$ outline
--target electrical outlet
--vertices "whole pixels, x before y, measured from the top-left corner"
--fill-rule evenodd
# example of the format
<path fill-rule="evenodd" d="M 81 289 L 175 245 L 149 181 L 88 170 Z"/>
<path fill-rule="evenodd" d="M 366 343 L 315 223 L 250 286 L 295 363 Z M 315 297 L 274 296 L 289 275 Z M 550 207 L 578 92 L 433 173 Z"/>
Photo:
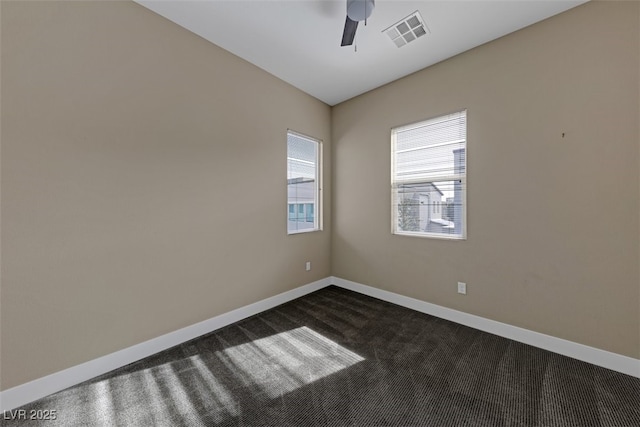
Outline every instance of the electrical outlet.
<path fill-rule="evenodd" d="M 306 271 L 310 271 L 311 269 L 311 263 L 312 262 L 308 261 L 306 263 L 305 269 L 306 267 Z"/>
<path fill-rule="evenodd" d="M 459 294 L 465 294 L 466 296 L 466 283 L 462 282 L 458 282 L 457 286 L 459 287 L 457 289 Z"/>

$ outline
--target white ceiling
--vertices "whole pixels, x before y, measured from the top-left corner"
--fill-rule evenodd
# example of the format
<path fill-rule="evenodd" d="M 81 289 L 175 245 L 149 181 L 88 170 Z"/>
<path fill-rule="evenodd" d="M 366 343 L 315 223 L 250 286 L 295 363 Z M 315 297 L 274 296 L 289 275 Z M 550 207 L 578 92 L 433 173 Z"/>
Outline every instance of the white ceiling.
<path fill-rule="evenodd" d="M 140 4 L 244 59 L 330 105 L 334 105 L 450 57 L 586 2 L 586 0 L 455 0 L 433 1 L 377 0 L 375 8 L 365 27 L 363 21 L 359 24 L 356 35 L 357 53 L 353 47 L 340 47 L 346 12 L 346 0 L 136 0 Z M 421 14 L 431 33 L 399 48 L 381 31 L 417 10 Z"/>

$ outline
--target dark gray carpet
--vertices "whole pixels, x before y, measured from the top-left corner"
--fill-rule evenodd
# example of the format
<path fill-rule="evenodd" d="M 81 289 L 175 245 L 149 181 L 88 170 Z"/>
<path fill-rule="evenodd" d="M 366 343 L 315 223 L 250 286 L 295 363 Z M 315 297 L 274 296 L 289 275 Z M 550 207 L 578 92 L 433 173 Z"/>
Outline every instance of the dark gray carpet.
<path fill-rule="evenodd" d="M 4 425 L 81 426 L 123 425 L 131 426 L 487 426 L 640 426 L 640 379 L 628 376 L 332 286 L 321 290 L 20 408 L 27 411 L 56 410 L 57 421 L 4 421 Z"/>

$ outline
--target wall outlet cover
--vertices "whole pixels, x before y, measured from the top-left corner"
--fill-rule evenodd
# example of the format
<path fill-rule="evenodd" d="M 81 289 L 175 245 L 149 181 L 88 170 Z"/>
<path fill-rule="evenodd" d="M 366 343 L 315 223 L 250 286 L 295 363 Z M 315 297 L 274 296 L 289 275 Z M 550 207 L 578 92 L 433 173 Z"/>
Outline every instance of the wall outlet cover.
<path fill-rule="evenodd" d="M 458 293 L 462 294 L 466 294 L 466 283 L 462 282 L 458 282 Z"/>

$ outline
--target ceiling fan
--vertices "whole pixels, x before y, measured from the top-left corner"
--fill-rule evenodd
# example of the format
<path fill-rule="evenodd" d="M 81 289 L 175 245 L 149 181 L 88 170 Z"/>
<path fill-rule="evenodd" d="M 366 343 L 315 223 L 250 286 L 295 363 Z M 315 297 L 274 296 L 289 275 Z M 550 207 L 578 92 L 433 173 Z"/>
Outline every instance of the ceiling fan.
<path fill-rule="evenodd" d="M 353 44 L 357 27 L 359 21 L 365 21 L 366 26 L 366 20 L 371 14 L 375 6 L 375 0 L 347 0 L 347 12 L 343 34 L 341 44 L 341 46 L 349 46 Z"/>

